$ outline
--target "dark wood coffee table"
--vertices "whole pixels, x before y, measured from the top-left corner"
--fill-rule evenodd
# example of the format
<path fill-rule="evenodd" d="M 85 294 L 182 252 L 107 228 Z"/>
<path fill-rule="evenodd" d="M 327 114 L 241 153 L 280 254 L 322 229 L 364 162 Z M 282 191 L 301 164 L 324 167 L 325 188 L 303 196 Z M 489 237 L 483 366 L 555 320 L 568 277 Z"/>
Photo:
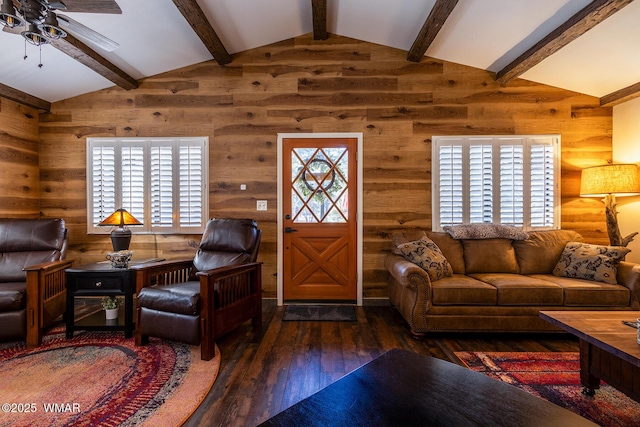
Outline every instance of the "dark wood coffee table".
<path fill-rule="evenodd" d="M 540 317 L 570 333 L 579 338 L 580 344 L 580 378 L 586 395 L 593 395 L 603 380 L 635 400 L 640 402 L 640 346 L 637 342 L 637 330 L 622 323 L 622 321 L 636 321 L 640 316 L 640 311 L 541 311 Z"/>
<path fill-rule="evenodd" d="M 596 426 L 592 422 L 556 405 L 500 381 L 449 362 L 403 350 L 393 349 L 323 389 L 264 422 L 262 426 L 441 426 L 470 426 L 474 425 L 493 426 Z"/>

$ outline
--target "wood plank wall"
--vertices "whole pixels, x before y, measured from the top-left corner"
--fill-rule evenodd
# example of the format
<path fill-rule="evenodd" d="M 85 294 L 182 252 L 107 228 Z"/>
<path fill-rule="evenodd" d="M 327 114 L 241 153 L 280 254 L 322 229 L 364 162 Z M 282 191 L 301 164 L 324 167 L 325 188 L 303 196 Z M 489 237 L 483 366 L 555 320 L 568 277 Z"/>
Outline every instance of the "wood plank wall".
<path fill-rule="evenodd" d="M 256 217 L 264 233 L 259 259 L 264 261 L 264 296 L 276 296 L 277 132 L 362 132 L 364 136 L 364 298 L 386 297 L 387 274 L 383 262 L 392 229 L 431 227 L 431 135 L 464 134 L 562 134 L 562 227 L 579 230 L 589 241 L 606 242 L 603 208 L 599 201 L 578 199 L 580 169 L 611 159 L 612 108 L 599 108 L 599 99 L 519 79 L 505 87 L 495 83 L 489 72 L 425 57 L 420 63 L 408 62 L 404 51 L 332 35 L 325 41 L 314 41 L 310 34 L 234 55 L 232 63 L 223 67 L 211 61 L 142 80 L 137 90 L 125 91 L 116 87 L 54 103 L 51 113 L 40 117 L 41 209 L 46 216 L 62 216 L 70 227 L 70 256 L 82 263 L 102 260 L 111 247 L 107 236 L 86 235 L 85 143 L 87 137 L 166 136 L 208 136 L 210 140 L 210 217 Z M 170 258 L 194 254 L 200 236 L 134 235 L 131 247 L 138 257 L 159 256 Z M 255 209 L 257 199 L 268 200 L 270 210 L 258 213 Z M 240 191 L 240 184 L 247 184 L 247 191 Z"/>
<path fill-rule="evenodd" d="M 39 205 L 40 199 L 39 152 L 38 154 L 39 126 L 38 111 L 4 98 L 0 98 L 0 217 L 9 217 L 36 218 L 40 216 Z"/>

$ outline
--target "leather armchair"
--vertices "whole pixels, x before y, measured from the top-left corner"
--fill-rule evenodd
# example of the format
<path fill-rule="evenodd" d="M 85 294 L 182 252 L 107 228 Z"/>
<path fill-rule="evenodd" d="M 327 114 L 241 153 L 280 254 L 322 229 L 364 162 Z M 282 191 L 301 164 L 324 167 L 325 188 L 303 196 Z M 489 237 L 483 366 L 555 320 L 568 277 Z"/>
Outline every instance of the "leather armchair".
<path fill-rule="evenodd" d="M 201 359 L 210 360 L 215 354 L 215 340 L 251 318 L 253 326 L 259 328 L 262 320 L 261 281 L 261 263 L 256 263 L 261 237 L 256 221 L 249 219 L 211 219 L 207 224 L 195 258 L 144 264 L 132 267 L 136 271 L 137 305 L 136 345 L 146 344 L 150 336 L 197 345 L 201 344 Z"/>
<path fill-rule="evenodd" d="M 27 348 L 35 347 L 41 344 L 43 331 L 48 326 L 61 314 L 65 312 L 66 290 L 66 280 L 65 269 L 73 266 L 73 261 L 65 260 L 68 242 L 67 230 L 63 219 L 18 219 L 0 218 L 0 340 L 26 339 Z"/>

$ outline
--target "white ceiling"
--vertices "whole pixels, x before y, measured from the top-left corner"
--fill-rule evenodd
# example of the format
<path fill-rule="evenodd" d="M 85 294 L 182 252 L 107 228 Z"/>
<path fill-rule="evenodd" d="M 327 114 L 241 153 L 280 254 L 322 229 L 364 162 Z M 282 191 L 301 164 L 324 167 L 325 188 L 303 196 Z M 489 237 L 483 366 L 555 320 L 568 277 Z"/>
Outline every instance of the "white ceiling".
<path fill-rule="evenodd" d="M 495 72 L 501 69 L 555 28 L 588 4 L 590 0 L 461 0 L 426 53 L 427 56 Z M 124 13 L 120 15 L 63 12 L 68 16 L 117 42 L 120 46 L 111 53 L 86 43 L 135 79 L 146 77 L 213 59 L 171 0 L 116 0 Z M 640 81 L 640 2 L 634 2 L 522 75 L 526 79 L 600 97 Z M 197 0 L 230 54 L 243 51 L 312 32 L 311 0 Z M 39 68 L 40 54 L 38 47 L 27 45 L 27 59 L 23 61 L 25 42 L 19 35 L 0 32 L 0 51 L 4 53 L 0 66 L 0 83 L 51 102 L 110 87 L 112 83 L 51 46 L 43 46 L 41 51 L 43 67 Z M 436 0 L 327 0 L 327 28 L 330 33 L 409 51 Z"/>

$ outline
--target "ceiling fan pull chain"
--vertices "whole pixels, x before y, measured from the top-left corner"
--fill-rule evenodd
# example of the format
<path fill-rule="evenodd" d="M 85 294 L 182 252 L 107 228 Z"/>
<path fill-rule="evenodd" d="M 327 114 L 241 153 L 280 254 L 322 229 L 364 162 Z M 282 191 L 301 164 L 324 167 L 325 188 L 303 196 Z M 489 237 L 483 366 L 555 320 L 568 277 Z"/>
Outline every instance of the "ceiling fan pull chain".
<path fill-rule="evenodd" d="M 41 68 L 43 67 L 42 60 L 42 45 L 40 45 L 39 48 L 39 62 L 38 67 Z"/>
<path fill-rule="evenodd" d="M 25 38 L 24 43 L 24 53 L 23 60 L 26 60 L 28 58 L 27 53 L 27 43 Z"/>

